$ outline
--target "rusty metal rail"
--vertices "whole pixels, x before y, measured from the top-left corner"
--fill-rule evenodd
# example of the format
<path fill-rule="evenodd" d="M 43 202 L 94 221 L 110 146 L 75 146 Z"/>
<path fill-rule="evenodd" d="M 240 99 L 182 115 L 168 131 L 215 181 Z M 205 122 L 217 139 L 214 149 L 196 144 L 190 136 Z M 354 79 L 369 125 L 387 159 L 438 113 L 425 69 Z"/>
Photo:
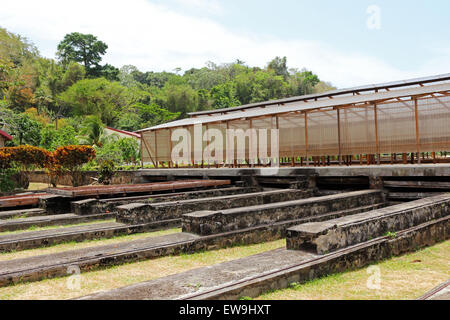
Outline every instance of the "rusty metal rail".
<path fill-rule="evenodd" d="M 79 197 L 92 196 L 129 194 L 146 193 L 165 191 L 171 191 L 187 189 L 211 187 L 223 186 L 232 184 L 230 180 L 185 180 L 183 181 L 164 182 L 143 184 L 123 185 L 97 186 L 70 187 L 62 188 L 56 188 L 48 189 L 47 192 L 53 194 L 71 197 Z"/>
<path fill-rule="evenodd" d="M 38 205 L 39 203 L 39 198 L 43 196 L 47 196 L 49 194 L 47 193 L 35 193 L 37 194 L 25 195 L 18 195 L 14 196 L 0 197 L 0 208 L 5 208 L 21 206 Z"/>

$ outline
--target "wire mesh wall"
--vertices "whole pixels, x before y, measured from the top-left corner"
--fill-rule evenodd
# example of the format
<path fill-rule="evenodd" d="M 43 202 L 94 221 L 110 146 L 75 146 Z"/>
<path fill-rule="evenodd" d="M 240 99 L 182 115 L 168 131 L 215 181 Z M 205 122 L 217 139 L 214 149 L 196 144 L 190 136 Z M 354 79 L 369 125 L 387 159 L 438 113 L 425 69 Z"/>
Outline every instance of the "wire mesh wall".
<path fill-rule="evenodd" d="M 258 163 L 274 157 L 271 148 L 270 129 L 278 129 L 278 159 L 290 159 L 290 164 L 306 163 L 317 158 L 327 157 L 329 163 L 334 161 L 341 163 L 341 159 L 345 156 L 352 161 L 387 157 L 392 162 L 399 155 L 411 154 L 419 161 L 425 158 L 425 153 L 434 153 L 450 150 L 450 96 L 447 92 L 425 96 L 407 97 L 367 103 L 286 113 L 280 108 L 280 114 L 255 117 L 245 117 L 237 119 L 214 123 L 210 122 L 197 125 L 200 130 L 191 125 L 183 127 L 189 132 L 187 147 L 192 159 L 188 165 L 220 165 L 242 163 Z M 145 131 L 142 134 L 142 161 L 155 164 L 175 165 L 171 155 L 172 147 L 180 141 L 171 141 L 171 132 L 182 127 L 174 128 Z M 224 149 L 212 151 L 210 145 L 213 141 Z M 268 131 L 268 137 L 263 137 L 258 134 L 262 128 Z M 226 134 L 230 129 L 235 130 L 233 137 Z M 266 157 L 258 151 L 266 147 Z M 243 142 L 245 152 L 237 152 L 242 145 Z M 255 144 L 258 150 L 256 156 L 253 152 Z M 195 141 L 201 141 L 201 149 L 198 145 Z"/>

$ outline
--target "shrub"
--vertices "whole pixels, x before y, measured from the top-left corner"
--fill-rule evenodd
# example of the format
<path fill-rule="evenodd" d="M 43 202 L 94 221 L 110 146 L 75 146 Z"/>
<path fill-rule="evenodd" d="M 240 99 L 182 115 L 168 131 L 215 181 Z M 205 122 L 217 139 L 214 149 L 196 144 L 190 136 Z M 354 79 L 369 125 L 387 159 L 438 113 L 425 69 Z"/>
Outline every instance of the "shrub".
<path fill-rule="evenodd" d="M 16 178 L 18 185 L 22 188 L 27 189 L 29 185 L 29 181 L 28 172 L 37 168 L 45 168 L 51 156 L 51 155 L 47 150 L 37 147 L 26 145 L 21 145 L 23 146 L 2 148 L 0 150 L 3 154 L 2 159 L 2 166 L 8 166 L 8 168 L 15 168 Z"/>
<path fill-rule="evenodd" d="M 106 160 L 101 162 L 98 172 L 99 178 L 98 182 L 102 184 L 107 185 L 111 184 L 113 176 L 114 176 L 115 172 L 115 166 L 114 162 L 110 160 Z"/>
<path fill-rule="evenodd" d="M 16 169 L 12 167 L 11 154 L 8 153 L 4 151 L 0 151 L 0 192 L 8 192 L 13 190 L 16 188 L 16 184 L 13 178 L 13 176 L 17 174 L 17 170 Z"/>
<path fill-rule="evenodd" d="M 69 173 L 72 178 L 72 182 L 73 186 L 78 186 L 80 183 L 80 169 L 83 164 L 87 163 L 92 160 L 96 158 L 96 152 L 94 148 L 90 146 L 81 146 L 71 145 L 57 148 L 53 153 L 53 166 L 60 171 L 65 171 Z"/>

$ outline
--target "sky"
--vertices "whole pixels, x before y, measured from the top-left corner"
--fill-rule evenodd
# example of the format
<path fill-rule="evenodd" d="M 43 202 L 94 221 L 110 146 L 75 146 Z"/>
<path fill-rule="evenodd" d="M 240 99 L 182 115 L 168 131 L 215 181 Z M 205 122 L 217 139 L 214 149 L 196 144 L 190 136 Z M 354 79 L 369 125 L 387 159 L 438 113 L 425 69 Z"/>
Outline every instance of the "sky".
<path fill-rule="evenodd" d="M 276 56 L 286 56 L 289 68 L 306 68 L 318 74 L 321 80 L 327 81 L 340 88 L 393 81 L 425 76 L 450 73 L 450 20 L 448 16 L 450 0 L 419 1 L 413 0 L 339 0 L 276 0 L 63 0 L 0 0 L 0 26 L 29 38 L 45 57 L 55 58 L 56 46 L 68 32 L 92 33 L 110 46 L 103 60 L 119 68 L 125 65 L 134 65 L 142 71 L 173 71 L 176 67 L 185 70 L 193 67 L 202 68 L 209 60 L 219 64 L 242 60 L 248 65 L 264 67 Z"/>

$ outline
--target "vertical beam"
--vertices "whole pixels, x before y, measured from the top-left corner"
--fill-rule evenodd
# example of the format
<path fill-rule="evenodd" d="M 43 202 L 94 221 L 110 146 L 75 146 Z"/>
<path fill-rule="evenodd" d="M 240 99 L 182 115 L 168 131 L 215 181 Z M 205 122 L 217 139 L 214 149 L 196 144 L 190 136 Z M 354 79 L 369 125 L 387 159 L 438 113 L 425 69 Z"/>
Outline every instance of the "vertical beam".
<path fill-rule="evenodd" d="M 419 123 L 418 104 L 417 98 L 414 98 L 414 102 L 415 118 L 416 136 L 416 145 L 418 156 L 418 161 L 419 165 L 421 163 L 420 152 L 420 140 Z"/>
<path fill-rule="evenodd" d="M 308 147 L 309 149 L 308 140 L 308 119 L 307 121 L 308 113 L 306 112 L 304 113 L 305 119 L 305 150 L 306 162 L 306 166 L 309 166 L 310 164 L 308 156 Z"/>
<path fill-rule="evenodd" d="M 141 131 L 140 136 L 140 158 L 141 164 L 141 168 L 142 170 L 144 166 L 143 155 L 143 134 Z"/>
<path fill-rule="evenodd" d="M 279 123 L 279 118 L 280 117 L 276 116 L 276 130 L 277 128 L 279 139 L 281 135 L 280 136 Z M 278 154 L 279 158 L 277 159 L 278 163 L 277 162 L 278 167 L 281 167 L 281 159 L 279 155 Z M 279 145 L 278 147 L 279 151 L 281 149 Z M 272 153 L 272 149 L 271 152 Z M 272 154 L 270 155 L 272 156 Z"/>
<path fill-rule="evenodd" d="M 338 153 L 339 165 L 343 164 L 342 163 L 341 143 L 341 132 L 340 115 L 340 109 L 338 108 L 336 109 L 337 113 L 337 118 L 338 136 Z"/>
<path fill-rule="evenodd" d="M 375 132 L 376 144 L 377 162 L 378 166 L 380 163 L 380 152 L 379 139 L 378 120 L 377 104 L 374 104 L 374 118 Z"/>
<path fill-rule="evenodd" d="M 158 153 L 157 136 L 157 130 L 154 131 L 155 147 L 155 163 L 156 169 L 159 168 Z"/>
<path fill-rule="evenodd" d="M 172 143 L 172 129 L 169 129 L 169 152 L 170 158 L 169 163 L 169 167 L 172 167 L 173 166 L 172 155 L 173 146 Z"/>

